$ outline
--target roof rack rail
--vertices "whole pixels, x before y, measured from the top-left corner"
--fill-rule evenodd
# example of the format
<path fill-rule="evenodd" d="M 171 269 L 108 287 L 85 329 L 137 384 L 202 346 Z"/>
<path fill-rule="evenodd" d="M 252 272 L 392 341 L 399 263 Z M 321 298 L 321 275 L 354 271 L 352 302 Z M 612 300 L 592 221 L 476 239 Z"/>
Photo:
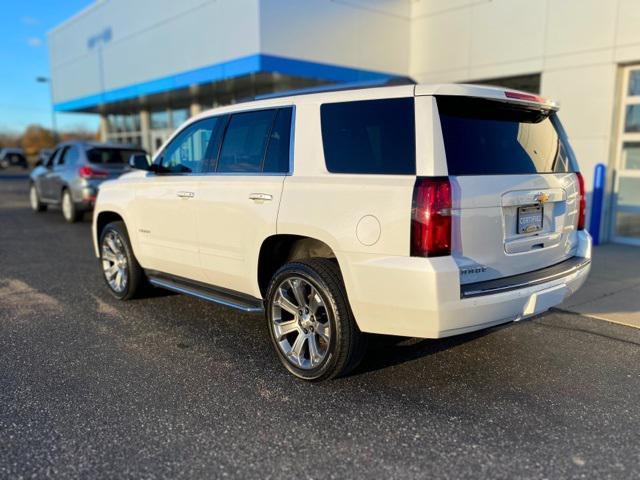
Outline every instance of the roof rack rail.
<path fill-rule="evenodd" d="M 245 100 L 247 101 L 271 99 L 283 98 L 284 97 L 306 95 L 318 93 L 337 92 L 347 90 L 353 90 L 403 85 L 416 85 L 415 81 L 409 77 L 401 76 L 391 77 L 378 80 L 344 83 L 322 85 L 308 88 L 283 91 L 268 94 L 258 95 L 252 98 Z"/>

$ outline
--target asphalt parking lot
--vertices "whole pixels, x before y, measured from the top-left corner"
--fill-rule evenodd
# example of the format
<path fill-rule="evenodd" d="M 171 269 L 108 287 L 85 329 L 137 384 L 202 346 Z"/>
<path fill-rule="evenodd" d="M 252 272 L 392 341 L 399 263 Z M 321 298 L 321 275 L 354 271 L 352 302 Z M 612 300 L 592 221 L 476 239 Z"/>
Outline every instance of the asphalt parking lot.
<path fill-rule="evenodd" d="M 58 210 L 35 215 L 28 208 L 26 180 L 0 173 L 0 478 L 117 478 L 384 478 L 639 478 L 640 470 L 640 330 L 557 311 L 513 325 L 446 340 L 375 339 L 361 367 L 350 377 L 315 385 L 299 382 L 285 372 L 272 353 L 263 318 L 237 313 L 196 299 L 157 292 L 148 298 L 121 303 L 109 296 L 92 253 L 89 219 L 74 225 L 65 224 Z"/>

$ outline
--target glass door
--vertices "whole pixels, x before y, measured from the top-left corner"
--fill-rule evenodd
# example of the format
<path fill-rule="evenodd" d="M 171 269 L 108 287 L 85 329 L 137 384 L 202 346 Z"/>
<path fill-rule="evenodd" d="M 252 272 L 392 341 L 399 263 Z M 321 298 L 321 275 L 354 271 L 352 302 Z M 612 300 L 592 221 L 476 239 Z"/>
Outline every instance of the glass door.
<path fill-rule="evenodd" d="M 612 235 L 614 241 L 629 244 L 640 245 L 640 66 L 625 68 L 622 93 L 619 139 L 617 149 L 617 171 L 615 177 L 612 226 L 613 230 Z"/>

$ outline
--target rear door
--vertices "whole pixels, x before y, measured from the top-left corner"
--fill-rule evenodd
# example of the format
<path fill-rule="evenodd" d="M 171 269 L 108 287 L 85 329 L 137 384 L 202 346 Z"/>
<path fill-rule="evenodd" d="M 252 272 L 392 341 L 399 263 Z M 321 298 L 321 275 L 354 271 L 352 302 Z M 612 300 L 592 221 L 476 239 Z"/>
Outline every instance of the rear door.
<path fill-rule="evenodd" d="M 253 290 L 256 284 L 258 256 L 263 240 L 276 232 L 277 217 L 285 177 L 290 173 L 290 150 L 292 127 L 293 107 L 282 107 L 235 113 L 228 117 L 219 156 L 211 168 L 211 174 L 202 177 L 197 216 L 201 263 L 208 283 L 258 297 L 261 293 Z"/>
<path fill-rule="evenodd" d="M 575 255 L 580 194 L 574 157 L 555 112 L 505 102 L 458 96 L 443 96 L 437 98 L 448 169 L 453 191 L 453 255 L 460 269 L 461 283 L 471 283 L 524 273 L 553 265 Z"/>

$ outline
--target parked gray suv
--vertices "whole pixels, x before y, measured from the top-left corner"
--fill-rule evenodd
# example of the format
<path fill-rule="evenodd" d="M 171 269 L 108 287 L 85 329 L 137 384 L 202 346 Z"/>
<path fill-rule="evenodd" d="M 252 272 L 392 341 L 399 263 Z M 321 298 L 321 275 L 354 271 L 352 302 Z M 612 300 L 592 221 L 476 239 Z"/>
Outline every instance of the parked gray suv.
<path fill-rule="evenodd" d="M 116 178 L 129 169 L 128 162 L 131 155 L 146 152 L 136 147 L 118 144 L 110 144 L 91 142 L 69 141 L 59 145 L 43 164 L 39 164 L 30 174 L 30 205 L 35 212 L 42 212 L 50 205 L 60 205 L 66 222 L 72 223 L 80 219 L 85 212 L 93 209 L 99 186 L 103 181 Z"/>

